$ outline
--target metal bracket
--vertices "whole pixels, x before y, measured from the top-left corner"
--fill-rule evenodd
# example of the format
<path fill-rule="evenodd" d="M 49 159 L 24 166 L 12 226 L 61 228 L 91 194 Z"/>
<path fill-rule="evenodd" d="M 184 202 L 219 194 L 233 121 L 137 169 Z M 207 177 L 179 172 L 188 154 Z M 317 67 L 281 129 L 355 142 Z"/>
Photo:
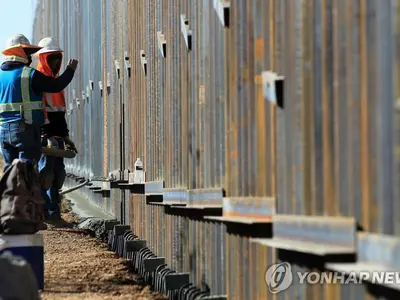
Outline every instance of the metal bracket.
<path fill-rule="evenodd" d="M 270 71 L 266 71 L 262 72 L 262 82 L 264 98 L 270 102 L 276 105 L 281 108 L 285 107 L 284 106 L 284 78 L 283 76 L 279 76 L 275 73 Z"/>
<path fill-rule="evenodd" d="M 163 198 L 164 182 L 162 181 L 154 181 L 152 182 L 146 182 L 145 185 L 146 203 L 148 204 L 154 202 L 158 203 L 163 202 Z"/>
<path fill-rule="evenodd" d="M 229 197 L 223 199 L 223 217 L 244 217 L 263 220 L 270 221 L 272 216 L 276 214 L 276 198 L 272 197 Z"/>
<path fill-rule="evenodd" d="M 163 202 L 167 204 L 186 204 L 188 203 L 189 195 L 188 190 L 184 188 L 164 188 L 163 195 Z"/>
<path fill-rule="evenodd" d="M 127 231 L 130 230 L 130 226 L 128 225 L 115 225 L 113 229 L 114 234 L 118 236 L 119 235 L 121 235 Z"/>
<path fill-rule="evenodd" d="M 163 192 L 164 186 L 164 182 L 162 181 L 153 181 L 149 182 L 146 182 L 145 185 L 145 193 L 148 194 L 162 194 Z"/>
<path fill-rule="evenodd" d="M 224 194 L 225 192 L 223 188 L 207 188 L 203 189 L 199 189 L 189 190 L 189 195 L 188 204 L 191 205 L 216 205 L 221 206 L 223 201 Z"/>
<path fill-rule="evenodd" d="M 100 90 L 101 96 L 102 98 L 103 96 L 103 86 L 102 81 L 99 81 L 98 84 Z"/>
<path fill-rule="evenodd" d="M 275 215 L 272 217 L 273 227 L 273 238 L 269 240 L 260 241 L 264 244 L 270 247 L 304 253 L 308 253 L 321 256 L 342 255 L 351 255 L 355 253 L 356 249 L 356 234 L 357 224 L 355 218 L 345 217 L 313 216 L 289 215 Z"/>
<path fill-rule="evenodd" d="M 329 270 L 332 270 L 345 273 L 353 273 L 360 274 L 361 272 L 366 273 L 370 273 L 370 275 L 378 270 L 382 272 L 390 272 L 397 271 L 400 267 L 399 251 L 400 247 L 400 237 L 363 232 L 359 232 L 357 238 L 358 238 L 357 245 L 357 262 L 353 263 L 328 263 L 324 266 Z M 400 290 L 400 286 L 391 284 L 382 284 L 382 285 L 399 290 Z M 374 277 L 370 276 L 368 282 Z"/>
<path fill-rule="evenodd" d="M 100 195 L 104 198 L 109 198 L 111 195 L 110 191 L 108 191 L 100 189 L 101 190 L 94 190 L 93 193 L 98 194 L 102 194 Z"/>
<path fill-rule="evenodd" d="M 274 237 L 285 238 L 292 240 L 305 241 L 312 241 L 316 243 L 321 243 L 327 245 L 341 245 L 355 248 L 356 226 L 356 220 L 353 218 L 347 217 L 311 216 L 287 215 L 273 215 L 274 233 Z"/>
<path fill-rule="evenodd" d="M 140 50 L 140 58 L 143 71 L 145 76 L 147 76 L 147 63 L 146 56 L 144 50 Z"/>
<path fill-rule="evenodd" d="M 135 252 L 139 251 L 144 248 L 146 247 L 146 240 L 136 239 L 134 240 L 126 240 L 124 241 L 124 245 L 126 252 Z"/>
<path fill-rule="evenodd" d="M 86 100 L 89 101 L 90 97 L 90 89 L 89 85 L 87 85 L 86 90 Z"/>
<path fill-rule="evenodd" d="M 360 263 L 379 265 L 392 267 L 396 269 L 400 269 L 400 258 L 398 254 L 400 247 L 400 238 L 393 236 L 370 233 L 364 232 L 360 232 L 357 236 L 357 258 Z"/>
<path fill-rule="evenodd" d="M 181 14 L 181 31 L 183 35 L 188 51 L 191 51 L 192 47 L 192 32 L 189 28 L 189 22 L 185 15 L 186 14 Z"/>
<path fill-rule="evenodd" d="M 154 257 L 150 258 L 144 259 L 143 264 L 144 262 L 144 268 L 145 272 L 152 272 L 156 270 L 159 266 L 165 264 L 165 258 L 163 257 Z"/>
<path fill-rule="evenodd" d="M 400 238 L 394 236 L 384 235 L 369 233 L 360 232 L 358 235 L 358 243 L 357 247 L 358 258 L 360 261 L 378 264 L 388 266 L 395 267 L 396 269 L 400 269 L 400 259 L 399 255 L 400 245 Z"/>
<path fill-rule="evenodd" d="M 124 190 L 128 190 L 133 194 L 141 194 L 143 195 L 145 191 L 145 187 L 144 183 L 118 183 L 118 188 Z"/>
<path fill-rule="evenodd" d="M 113 229 L 115 226 L 120 224 L 120 222 L 116 220 L 105 220 L 104 223 L 105 230 L 113 230 Z"/>
<path fill-rule="evenodd" d="M 111 82 L 110 77 L 111 79 L 110 73 L 107 73 L 107 94 L 109 95 L 111 91 Z"/>
<path fill-rule="evenodd" d="M 100 190 L 101 188 L 97 182 L 91 182 L 92 185 L 87 185 L 90 190 Z"/>
<path fill-rule="evenodd" d="M 189 283 L 189 273 L 173 273 L 165 276 L 165 286 L 166 290 L 176 290 L 180 288 L 182 286 L 188 283 Z"/>
<path fill-rule="evenodd" d="M 102 190 L 105 191 L 110 191 L 111 189 L 111 185 L 110 181 L 104 181 L 106 182 L 102 182 Z"/>
<path fill-rule="evenodd" d="M 120 65 L 118 60 L 115 60 L 115 68 L 118 79 L 120 79 Z"/>
<path fill-rule="evenodd" d="M 157 34 L 158 43 L 158 47 L 163 58 L 167 57 L 166 56 L 166 40 L 164 34 L 163 35 L 161 31 L 158 31 Z"/>
<path fill-rule="evenodd" d="M 101 187 L 97 186 L 88 186 L 88 188 L 94 192 L 99 191 L 100 192 L 101 191 Z"/>
<path fill-rule="evenodd" d="M 128 52 L 125 52 L 124 62 L 125 66 L 125 70 L 127 71 L 127 74 L 130 79 L 131 76 L 131 68 L 130 59 L 128 55 Z"/>
<path fill-rule="evenodd" d="M 214 0 L 214 8 L 218 16 L 223 27 L 229 27 L 229 16 L 230 2 L 227 0 Z"/>

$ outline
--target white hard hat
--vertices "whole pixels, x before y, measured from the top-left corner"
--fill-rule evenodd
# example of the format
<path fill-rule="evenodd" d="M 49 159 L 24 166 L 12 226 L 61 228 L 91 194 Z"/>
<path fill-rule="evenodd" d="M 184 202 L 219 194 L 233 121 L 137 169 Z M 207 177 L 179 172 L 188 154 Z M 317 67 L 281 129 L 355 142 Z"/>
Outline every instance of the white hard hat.
<path fill-rule="evenodd" d="M 43 49 L 41 49 L 34 55 L 39 55 L 44 53 L 57 52 L 63 52 L 63 51 L 60 47 L 56 39 L 52 37 L 48 37 L 44 38 L 39 42 L 38 46 L 39 46 Z"/>
<path fill-rule="evenodd" d="M 34 51 L 35 52 L 40 49 L 42 48 L 39 46 L 32 45 L 28 39 L 22 34 L 18 34 L 13 36 L 6 41 L 5 49 L 1 52 L 5 55 L 8 55 L 8 51 L 14 48 L 19 47 L 24 48 L 28 48 Z"/>

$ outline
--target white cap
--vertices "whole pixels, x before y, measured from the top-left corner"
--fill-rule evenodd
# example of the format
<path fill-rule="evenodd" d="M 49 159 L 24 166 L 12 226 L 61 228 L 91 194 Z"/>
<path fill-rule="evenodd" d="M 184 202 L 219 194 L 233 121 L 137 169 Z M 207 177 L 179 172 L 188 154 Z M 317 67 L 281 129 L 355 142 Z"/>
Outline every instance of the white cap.
<path fill-rule="evenodd" d="M 6 41 L 5 49 L 1 52 L 5 55 L 7 55 L 7 51 L 13 48 L 19 47 L 24 48 L 36 49 L 38 50 L 42 47 L 38 46 L 32 45 L 28 39 L 22 34 L 18 34 L 13 36 Z"/>
<path fill-rule="evenodd" d="M 41 40 L 38 45 L 43 48 L 34 54 L 37 55 L 39 55 L 44 53 L 57 52 L 63 52 L 63 51 L 60 47 L 56 39 L 52 37 L 46 37 Z"/>

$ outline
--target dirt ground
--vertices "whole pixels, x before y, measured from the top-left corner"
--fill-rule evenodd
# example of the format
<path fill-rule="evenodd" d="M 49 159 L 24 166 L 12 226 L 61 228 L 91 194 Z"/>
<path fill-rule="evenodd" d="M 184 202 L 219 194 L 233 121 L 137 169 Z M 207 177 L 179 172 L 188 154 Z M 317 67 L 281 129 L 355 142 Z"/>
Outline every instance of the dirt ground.
<path fill-rule="evenodd" d="M 159 300 L 167 298 L 153 291 L 134 274 L 124 259 L 120 259 L 112 252 L 107 250 L 106 245 L 91 237 L 88 231 L 72 228 L 74 223 L 78 221 L 71 212 L 69 202 L 63 199 L 62 208 L 62 217 L 67 223 L 62 227 L 55 227 L 50 224 L 48 230 L 43 231 L 45 246 L 45 288 L 41 295 L 41 299 L 56 300 L 60 299 L 77 300 L 89 299 L 94 300 L 121 299 Z M 3 160 L 0 153 L 0 177 L 3 170 Z"/>
<path fill-rule="evenodd" d="M 106 246 L 90 236 L 87 231 L 71 228 L 51 227 L 51 224 L 48 230 L 43 231 L 45 243 L 45 290 L 41 293 L 42 299 L 67 299 L 71 300 L 92 299 L 168 299 L 150 290 L 150 287 L 144 284 L 137 275 L 133 274 L 125 260 L 117 258 L 115 254 L 107 250 Z M 64 219 L 69 222 L 74 222 L 75 218 L 68 210 L 68 205 L 64 201 L 62 209 Z"/>

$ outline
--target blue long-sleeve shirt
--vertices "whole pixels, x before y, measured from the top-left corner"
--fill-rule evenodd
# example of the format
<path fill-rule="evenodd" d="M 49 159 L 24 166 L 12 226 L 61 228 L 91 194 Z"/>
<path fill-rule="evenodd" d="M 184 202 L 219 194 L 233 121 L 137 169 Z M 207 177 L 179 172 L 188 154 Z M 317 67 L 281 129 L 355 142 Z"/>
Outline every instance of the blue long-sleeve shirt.
<path fill-rule="evenodd" d="M 67 67 L 63 74 L 56 78 L 49 77 L 36 70 L 32 78 L 32 87 L 33 91 L 37 94 L 46 93 L 57 93 L 63 91 L 69 84 L 72 80 L 74 76 L 75 71 L 71 68 Z M 55 112 L 47 115 L 52 126 L 46 125 L 42 127 L 42 133 L 51 136 L 62 136 L 60 137 L 68 136 L 69 133 L 68 126 L 65 119 L 65 112 Z M 21 67 L 22 63 L 18 62 L 4 62 L 1 66 L 2 71 L 11 70 L 16 68 Z"/>

